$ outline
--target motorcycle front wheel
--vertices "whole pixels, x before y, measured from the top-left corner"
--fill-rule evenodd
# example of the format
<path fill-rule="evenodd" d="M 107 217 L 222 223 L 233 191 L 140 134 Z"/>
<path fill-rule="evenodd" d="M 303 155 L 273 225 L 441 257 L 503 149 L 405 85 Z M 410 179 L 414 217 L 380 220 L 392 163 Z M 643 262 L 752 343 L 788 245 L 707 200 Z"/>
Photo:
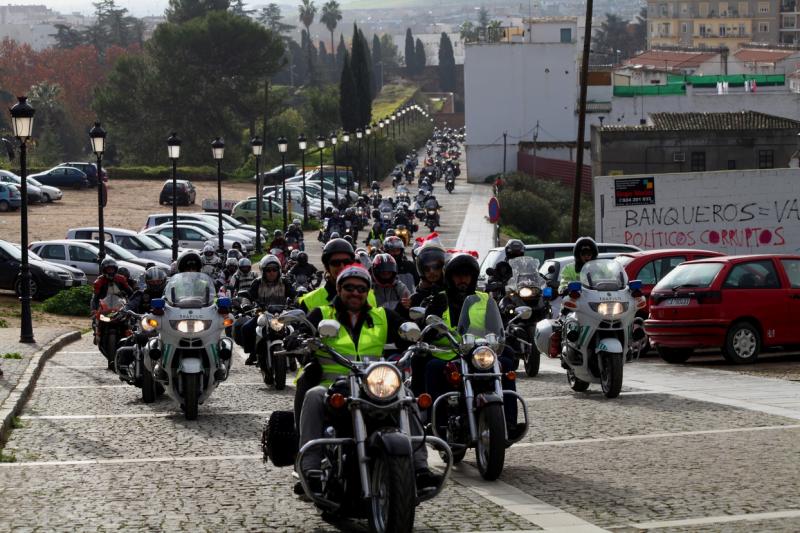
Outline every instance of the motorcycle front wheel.
<path fill-rule="evenodd" d="M 476 446 L 476 456 L 478 468 L 483 479 L 490 481 L 496 480 L 502 472 L 504 464 L 505 452 L 505 419 L 502 404 L 496 403 L 484 406 L 478 413 L 478 438 Z"/>
<path fill-rule="evenodd" d="M 274 382 L 276 390 L 283 390 L 286 384 L 287 364 L 286 357 L 282 355 L 276 355 L 272 354 L 272 366 L 274 378 Z"/>
<path fill-rule="evenodd" d="M 590 384 L 576 377 L 574 371 L 568 368 L 567 372 L 567 376 L 568 382 L 572 390 L 578 392 L 583 392 L 587 390 Z"/>
<path fill-rule="evenodd" d="M 606 398 L 616 398 L 619 394 L 621 390 L 623 377 L 623 355 L 614 353 L 612 354 L 604 353 L 599 354 L 603 359 L 603 363 L 601 367 L 601 384 L 603 392 Z"/>
<path fill-rule="evenodd" d="M 263 380 L 266 385 L 272 385 L 274 382 L 272 370 L 268 365 L 266 349 L 259 349 L 258 358 L 258 366 L 262 374 Z"/>
<path fill-rule="evenodd" d="M 156 383 L 150 371 L 143 367 L 141 379 L 142 401 L 147 404 L 155 402 L 157 395 Z"/>
<path fill-rule="evenodd" d="M 201 374 L 181 374 L 184 403 L 185 420 L 196 420 L 198 415 L 199 390 Z"/>
<path fill-rule="evenodd" d="M 101 350 L 107 359 L 108 365 L 108 369 L 113 370 L 115 369 L 115 358 L 117 339 L 117 334 L 113 331 L 108 331 L 103 338 L 101 345 L 103 349 Z"/>
<path fill-rule="evenodd" d="M 531 344 L 528 348 L 526 355 L 525 353 L 524 364 L 527 377 L 533 377 L 537 376 L 540 368 L 540 355 L 535 345 Z"/>
<path fill-rule="evenodd" d="M 372 497 L 370 503 L 369 522 L 370 530 L 374 533 L 399 533 L 412 531 L 415 517 L 416 490 L 414 470 L 411 456 L 391 456 L 384 454 L 378 454 L 372 463 L 370 479 Z"/>

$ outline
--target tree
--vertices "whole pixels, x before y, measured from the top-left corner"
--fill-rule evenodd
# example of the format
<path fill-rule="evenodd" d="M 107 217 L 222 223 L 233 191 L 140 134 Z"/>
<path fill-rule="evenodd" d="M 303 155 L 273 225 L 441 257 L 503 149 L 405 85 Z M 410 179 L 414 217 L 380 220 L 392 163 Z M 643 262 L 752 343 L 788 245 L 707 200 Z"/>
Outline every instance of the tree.
<path fill-rule="evenodd" d="M 644 50 L 647 48 L 647 8 L 643 7 L 638 15 L 637 15 L 635 23 L 632 24 L 632 42 L 634 54 Z"/>
<path fill-rule="evenodd" d="M 339 3 L 335 0 L 330 0 L 323 5 L 321 18 L 319 18 L 329 31 L 331 35 L 331 52 L 335 51 L 334 38 L 334 31 L 342 17 L 342 15 Z"/>
<path fill-rule="evenodd" d="M 368 48 L 361 32 L 354 22 L 354 28 L 352 42 L 351 67 L 356 88 L 356 97 L 359 125 L 363 127 L 371 122 L 372 96 L 371 77 L 370 66 L 368 56 Z"/>
<path fill-rule="evenodd" d="M 340 34 L 340 41 L 336 49 L 336 55 L 335 59 L 337 68 L 341 69 L 343 67 L 345 55 L 347 54 L 347 50 L 343 34 Z"/>
<path fill-rule="evenodd" d="M 371 110 L 371 103 L 378 91 L 375 81 L 373 63 L 371 51 L 368 42 L 360 28 L 359 30 L 359 36 L 361 43 L 364 56 L 365 72 L 369 86 L 369 92 L 370 112 Z"/>
<path fill-rule="evenodd" d="M 230 11 L 235 14 L 239 16 L 248 17 L 256 11 L 253 9 L 246 9 L 245 4 L 243 0 L 234 0 L 230 7 Z"/>
<path fill-rule="evenodd" d="M 470 21 L 465 21 L 459 26 L 459 30 L 460 38 L 465 42 L 473 42 L 477 41 L 477 30 L 474 24 Z"/>
<path fill-rule="evenodd" d="M 299 18 L 301 22 L 305 27 L 307 32 L 310 34 L 310 25 L 313 24 L 317 11 L 317 9 L 313 1 L 314 0 L 303 0 L 298 9 L 299 11 Z"/>
<path fill-rule="evenodd" d="M 401 62 L 397 45 L 396 46 L 391 35 L 387 34 L 382 34 L 380 39 L 381 53 L 383 63 L 385 68 L 395 68 L 400 66 Z"/>
<path fill-rule="evenodd" d="M 330 63 L 330 59 L 328 56 L 327 48 L 324 41 L 320 40 L 318 50 L 318 59 L 320 64 L 323 65 Z"/>
<path fill-rule="evenodd" d="M 405 39 L 405 59 L 406 71 L 408 76 L 412 76 L 416 73 L 415 60 L 416 59 L 415 52 L 414 39 L 410 28 L 407 28 Z"/>
<path fill-rule="evenodd" d="M 439 79 L 441 91 L 452 92 L 456 90 L 456 67 L 452 43 L 446 32 L 442 32 L 441 35 L 438 54 L 439 64 Z"/>
<path fill-rule="evenodd" d="M 283 18 L 280 7 L 275 3 L 271 3 L 262 8 L 257 17 L 257 20 L 267 28 L 278 34 L 283 34 L 293 30 L 295 26 L 283 23 L 282 20 Z"/>
<path fill-rule="evenodd" d="M 343 67 L 341 73 L 339 91 L 340 95 L 339 100 L 339 114 L 344 130 L 353 133 L 355 129 L 364 125 L 361 121 L 358 106 L 358 94 L 356 85 L 351 67 L 350 56 L 345 50 L 343 61 Z"/>
<path fill-rule="evenodd" d="M 486 28 L 486 42 L 492 43 L 499 42 L 502 40 L 503 33 L 502 28 L 502 23 L 498 20 L 491 20 Z"/>
<path fill-rule="evenodd" d="M 310 26 L 314 21 L 317 10 L 313 0 L 303 0 L 298 8 L 300 21 L 305 27 L 305 38 L 301 35 L 301 46 L 306 52 L 308 66 L 309 82 L 313 84 L 317 82 L 314 61 L 314 56 L 313 45 L 310 38 Z"/>
<path fill-rule="evenodd" d="M 307 98 L 305 107 L 303 106 L 305 122 L 309 132 L 314 132 L 322 135 L 327 138 L 327 132 L 335 130 L 339 128 L 340 121 L 338 120 L 340 100 L 338 88 L 334 85 L 326 85 L 322 87 L 309 89 L 306 93 Z"/>
<path fill-rule="evenodd" d="M 84 44 L 82 34 L 80 32 L 65 24 L 53 24 L 57 31 L 57 33 L 51 35 L 56 41 L 55 47 L 61 49 L 72 49 L 83 44 Z"/>
<path fill-rule="evenodd" d="M 489 18 L 489 13 L 485 6 L 481 6 L 478 13 L 478 20 L 477 27 L 484 30 L 488 27 L 490 19 Z"/>
<path fill-rule="evenodd" d="M 422 41 L 418 38 L 416 39 L 415 56 L 415 68 L 417 73 L 422 73 L 426 65 L 426 53 Z"/>
<path fill-rule="evenodd" d="M 377 34 L 373 34 L 372 53 L 372 66 L 374 81 L 374 94 L 378 93 L 382 90 L 383 72 L 384 66 L 382 56 L 382 52 L 381 41 Z"/>
<path fill-rule="evenodd" d="M 619 16 L 611 13 L 606 13 L 606 19 L 595 32 L 592 43 L 593 54 L 597 56 L 597 60 L 601 63 L 610 63 L 620 61 L 633 56 L 640 45 L 633 41 L 629 27 L 629 22 L 623 19 Z"/>
<path fill-rule="evenodd" d="M 230 0 L 170 0 L 165 14 L 168 22 L 178 24 L 183 23 L 195 18 L 202 17 L 213 11 L 225 11 L 229 9 L 230 5 Z"/>

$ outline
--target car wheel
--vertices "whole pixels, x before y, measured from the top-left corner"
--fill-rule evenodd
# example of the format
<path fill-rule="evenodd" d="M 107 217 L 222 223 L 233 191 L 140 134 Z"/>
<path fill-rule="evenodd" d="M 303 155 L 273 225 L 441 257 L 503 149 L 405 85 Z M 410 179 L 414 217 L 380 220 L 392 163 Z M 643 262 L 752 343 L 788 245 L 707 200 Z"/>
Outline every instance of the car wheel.
<path fill-rule="evenodd" d="M 41 291 L 35 278 L 31 273 L 29 283 L 30 291 L 30 295 L 31 299 L 38 299 L 42 296 Z M 22 280 L 20 275 L 15 282 L 14 286 L 17 297 L 21 297 L 22 295 L 21 286 L 22 288 Z"/>
<path fill-rule="evenodd" d="M 43 201 L 46 203 L 50 203 L 53 201 L 49 194 L 44 194 L 43 197 Z"/>
<path fill-rule="evenodd" d="M 672 364 L 680 364 L 684 363 L 693 355 L 693 348 L 675 348 L 658 346 L 657 349 L 659 356 L 666 362 Z"/>
<path fill-rule="evenodd" d="M 8 202 L 5 200 L 0 200 L 0 212 L 6 212 L 8 211 L 10 206 Z"/>
<path fill-rule="evenodd" d="M 747 322 L 736 322 L 728 331 L 723 349 L 723 355 L 727 361 L 736 364 L 751 364 L 756 362 L 761 348 L 761 342 L 760 335 L 756 327 Z"/>

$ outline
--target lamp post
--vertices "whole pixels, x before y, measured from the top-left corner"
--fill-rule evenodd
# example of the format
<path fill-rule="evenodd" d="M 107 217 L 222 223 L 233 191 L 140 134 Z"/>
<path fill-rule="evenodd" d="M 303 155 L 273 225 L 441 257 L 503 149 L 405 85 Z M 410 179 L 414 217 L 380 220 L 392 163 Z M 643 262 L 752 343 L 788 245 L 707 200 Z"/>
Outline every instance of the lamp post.
<path fill-rule="evenodd" d="M 367 154 L 366 165 L 366 181 L 367 187 L 370 187 L 372 179 L 371 172 L 371 163 L 370 158 L 371 154 L 370 143 L 370 137 L 373 128 L 369 125 L 367 125 L 364 130 L 366 141 L 366 150 Z"/>
<path fill-rule="evenodd" d="M 308 224 L 308 219 L 306 182 L 305 159 L 305 152 L 307 148 L 307 142 L 304 135 L 300 134 L 298 137 L 298 145 L 301 152 L 302 187 L 303 195 L 302 201 L 303 205 L 303 222 L 304 226 Z M 284 182 L 284 190 L 285 188 L 285 180 Z"/>
<path fill-rule="evenodd" d="M 263 150 L 263 141 L 256 135 L 250 142 L 253 154 L 255 157 L 256 181 L 256 254 L 262 254 L 261 237 L 262 207 L 263 198 L 262 183 L 260 171 L 260 160 Z M 269 210 L 270 221 L 272 218 L 272 204 L 270 201 Z"/>
<path fill-rule="evenodd" d="M 106 132 L 101 126 L 100 122 L 95 122 L 93 127 L 89 132 L 92 147 L 92 151 L 96 154 L 97 168 L 98 211 L 98 222 L 99 256 L 100 262 L 105 256 L 105 249 L 104 218 L 103 214 L 105 195 L 103 190 L 102 171 L 102 156 L 104 152 L 105 144 Z"/>
<path fill-rule="evenodd" d="M 361 128 L 356 128 L 356 135 L 358 147 L 358 175 L 357 179 L 358 187 L 358 195 L 360 196 L 362 193 L 362 176 L 363 174 L 361 141 L 363 137 L 363 133 Z"/>
<path fill-rule="evenodd" d="M 286 186 L 285 161 L 286 153 L 288 149 L 288 142 L 285 137 L 281 136 L 277 142 L 279 152 L 281 155 L 281 164 L 282 168 L 281 172 L 282 178 L 282 184 L 283 188 L 282 193 L 283 226 L 284 234 L 287 230 L 288 226 L 288 219 L 287 221 L 288 214 L 287 209 Z"/>
<path fill-rule="evenodd" d="M 344 131 L 342 136 L 342 140 L 345 146 L 345 158 L 349 171 L 345 173 L 347 177 L 346 182 L 346 191 L 348 202 L 350 197 L 349 194 L 352 188 L 351 179 L 353 175 L 353 168 L 352 163 L 350 160 L 349 147 L 350 135 L 348 131 Z"/>
<path fill-rule="evenodd" d="M 177 203 L 176 199 L 177 183 L 177 161 L 180 155 L 181 141 L 177 136 L 176 132 L 172 132 L 170 136 L 167 140 L 168 156 L 172 163 L 172 184 L 173 188 L 172 205 L 173 210 L 172 223 L 172 260 L 177 262 L 178 250 L 177 219 Z"/>
<path fill-rule="evenodd" d="M 379 128 L 378 132 L 373 138 L 373 159 L 372 157 L 373 165 L 373 169 L 372 173 L 374 182 L 378 180 L 378 166 L 377 151 L 378 137 L 380 133 L 383 129 L 383 125 L 382 121 L 379 121 L 378 128 Z"/>
<path fill-rule="evenodd" d="M 20 343 L 35 343 L 33 332 L 30 302 L 30 274 L 28 256 L 28 234 L 27 211 L 26 143 L 32 134 L 33 119 L 35 112 L 34 108 L 27 102 L 27 97 L 20 96 L 17 103 L 10 109 L 13 133 L 20 143 L 20 166 L 21 216 L 21 243 L 20 247 L 21 255 L 20 276 L 21 316 Z"/>
<path fill-rule="evenodd" d="M 324 216 L 324 206 L 325 200 L 323 161 L 323 151 L 326 145 L 325 136 L 319 135 L 316 140 L 319 149 L 320 161 L 320 218 L 322 219 Z"/>
<path fill-rule="evenodd" d="M 393 113 L 390 117 L 392 129 L 392 135 L 393 139 L 396 139 L 396 120 L 398 116 L 398 113 Z"/>
<path fill-rule="evenodd" d="M 329 138 L 332 148 L 332 159 L 334 174 L 334 194 L 335 202 L 337 209 L 339 206 L 338 183 L 338 176 L 336 160 L 336 146 L 338 142 L 338 138 L 335 131 L 331 133 Z"/>
<path fill-rule="evenodd" d="M 224 242 L 222 218 L 222 206 L 221 183 L 221 160 L 223 159 L 225 146 L 223 140 L 218 136 L 212 143 L 212 154 L 213 158 L 217 163 L 217 171 L 218 207 L 217 211 L 218 217 L 218 246 L 220 254 L 224 252 Z"/>

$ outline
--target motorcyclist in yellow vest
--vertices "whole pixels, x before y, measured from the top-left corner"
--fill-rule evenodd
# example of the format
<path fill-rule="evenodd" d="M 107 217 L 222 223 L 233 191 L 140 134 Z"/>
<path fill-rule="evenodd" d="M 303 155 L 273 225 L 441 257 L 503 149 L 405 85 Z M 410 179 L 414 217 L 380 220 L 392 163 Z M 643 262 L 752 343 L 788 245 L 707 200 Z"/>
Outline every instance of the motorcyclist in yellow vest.
<path fill-rule="evenodd" d="M 329 241 L 325 246 L 321 257 L 325 272 L 325 284 L 303 296 L 299 299 L 300 308 L 307 313 L 324 305 L 329 305 L 336 295 L 336 279 L 345 266 L 352 264 L 355 260 L 355 255 L 352 245 L 343 239 L 337 238 Z M 368 300 L 371 306 L 375 307 L 376 303 L 374 294 L 371 289 L 368 294 Z"/>
<path fill-rule="evenodd" d="M 472 324 L 479 324 L 485 320 L 486 306 L 490 296 L 484 292 L 476 291 L 477 281 L 480 269 L 476 258 L 466 253 L 457 253 L 449 259 L 444 268 L 444 276 L 445 292 L 436 297 L 426 310 L 426 316 L 432 314 L 441 317 L 453 331 L 457 326 L 464 302 L 468 296 L 477 295 L 481 300 L 480 304 L 473 305 L 470 309 L 470 320 Z M 434 400 L 452 389 L 445 376 L 445 369 L 448 362 L 456 356 L 454 350 L 446 353 L 435 353 L 427 363 L 425 370 L 425 388 Z M 517 427 L 517 406 L 515 401 L 503 402 L 510 437 L 522 429 Z M 507 349 L 498 357 L 503 373 L 515 369 L 515 360 L 512 354 Z M 503 390 L 516 391 L 515 382 L 503 376 L 502 381 Z M 449 343 L 445 338 L 433 342 L 441 347 L 450 347 Z"/>
<path fill-rule="evenodd" d="M 322 319 L 335 319 L 342 325 L 337 338 L 321 340 L 342 355 L 357 360 L 380 360 L 387 342 L 407 348 L 408 343 L 402 340 L 397 333 L 403 321 L 401 317 L 391 310 L 371 306 L 367 301 L 367 294 L 371 285 L 371 279 L 368 271 L 359 265 L 349 265 L 342 270 L 336 281 L 337 295 L 329 305 L 322 306 L 310 312 L 307 319 L 316 327 Z M 325 351 L 319 351 L 305 368 L 306 384 L 311 381 L 313 375 L 318 385 L 311 388 L 305 393 L 301 411 L 297 420 L 301 446 L 313 439 L 323 438 L 325 423 L 325 398 L 329 387 L 338 376 L 346 376 L 350 371 L 338 364 Z M 427 452 L 423 445 L 414 452 L 417 486 L 422 487 L 436 486 L 441 480 L 440 476 L 431 472 L 427 466 Z M 320 479 L 313 476 L 313 470 L 319 470 L 322 457 L 321 450 L 317 449 L 305 454 L 301 467 L 303 471 L 312 473 L 309 477 L 312 491 L 321 486 Z M 412 433 L 422 435 L 422 427 L 412 420 Z M 295 491 L 299 494 L 303 492 L 301 487 L 296 486 Z"/>

